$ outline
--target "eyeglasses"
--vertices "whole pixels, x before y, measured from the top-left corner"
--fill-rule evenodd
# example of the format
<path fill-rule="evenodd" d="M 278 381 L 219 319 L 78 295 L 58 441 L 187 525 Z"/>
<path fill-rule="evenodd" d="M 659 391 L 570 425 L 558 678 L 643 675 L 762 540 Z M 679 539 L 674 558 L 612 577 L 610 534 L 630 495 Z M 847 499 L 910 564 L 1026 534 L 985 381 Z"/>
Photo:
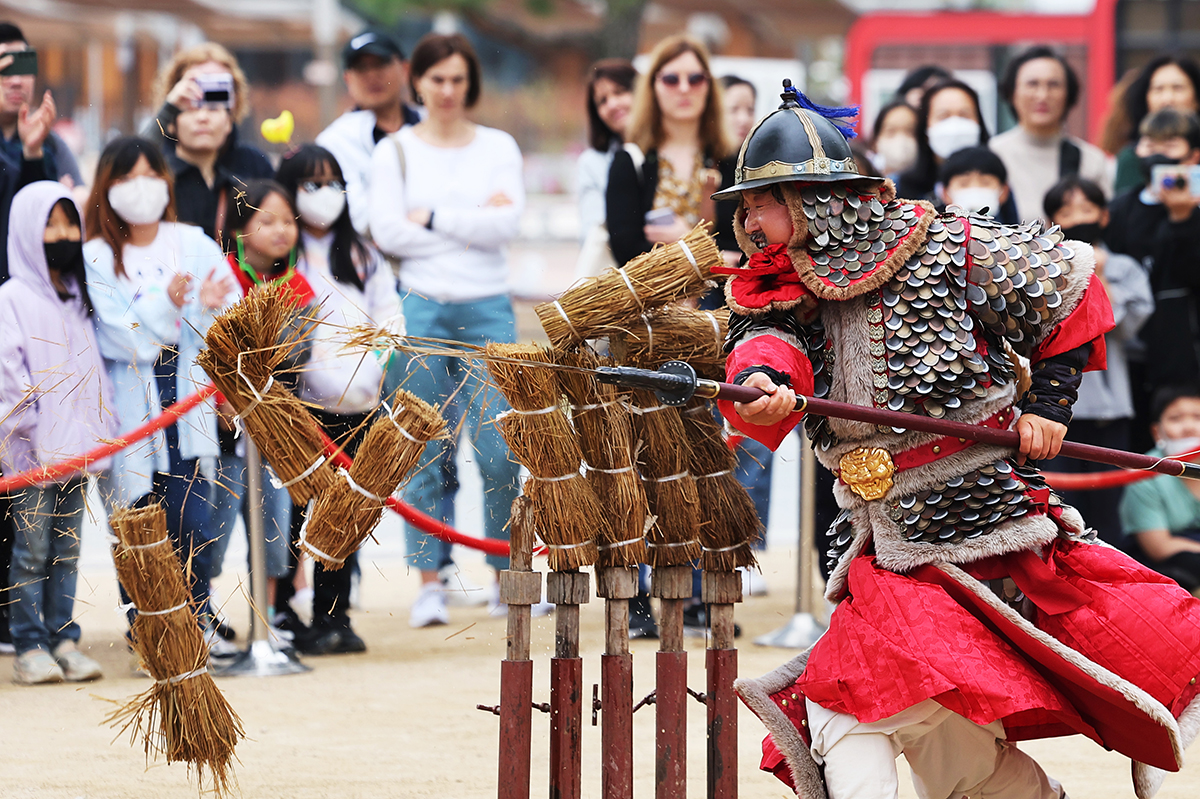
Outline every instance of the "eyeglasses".
<path fill-rule="evenodd" d="M 672 88 L 680 86 L 681 82 L 685 80 L 689 86 L 694 88 L 702 85 L 708 80 L 708 76 L 702 72 L 697 72 L 684 75 L 677 73 L 668 73 L 660 74 L 658 79 L 665 85 Z"/>
<path fill-rule="evenodd" d="M 312 193 L 324 187 L 328 187 L 332 188 L 336 191 L 341 191 L 345 188 L 343 183 L 335 179 L 322 182 L 314 180 L 304 181 L 298 187 L 306 193 Z"/>

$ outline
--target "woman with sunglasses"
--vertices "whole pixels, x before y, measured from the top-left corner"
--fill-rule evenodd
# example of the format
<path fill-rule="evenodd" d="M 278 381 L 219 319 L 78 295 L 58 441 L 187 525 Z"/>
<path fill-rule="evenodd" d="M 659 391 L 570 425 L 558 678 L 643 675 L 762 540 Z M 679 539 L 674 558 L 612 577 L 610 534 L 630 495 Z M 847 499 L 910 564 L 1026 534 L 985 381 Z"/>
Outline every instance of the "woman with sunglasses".
<path fill-rule="evenodd" d="M 711 76 L 708 53 L 704 45 L 689 36 L 679 35 L 662 40 L 652 53 L 648 69 L 638 78 L 632 115 L 625 138 L 640 150 L 618 150 L 613 158 L 606 197 L 610 247 L 619 266 L 652 248 L 653 244 L 677 241 L 702 219 L 716 224 L 717 243 L 735 265 L 740 255 L 733 232 L 734 202 L 713 202 L 709 196 L 724 185 L 732 185 L 735 161 L 724 125 L 720 86 Z"/>

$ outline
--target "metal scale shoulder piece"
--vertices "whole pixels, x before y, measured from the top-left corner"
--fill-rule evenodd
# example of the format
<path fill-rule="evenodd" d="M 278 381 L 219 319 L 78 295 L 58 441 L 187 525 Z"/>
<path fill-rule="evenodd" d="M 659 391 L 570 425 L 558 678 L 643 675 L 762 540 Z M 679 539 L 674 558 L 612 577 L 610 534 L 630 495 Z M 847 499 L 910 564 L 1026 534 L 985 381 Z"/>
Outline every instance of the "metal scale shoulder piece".
<path fill-rule="evenodd" d="M 869 310 L 873 338 L 882 337 L 887 360 L 885 370 L 876 376 L 876 404 L 892 410 L 940 418 L 967 400 L 984 397 L 991 386 L 1011 381 L 1011 372 L 999 346 L 977 327 L 967 300 L 967 225 L 961 217 L 943 216 L 930 225 L 925 247 L 910 257 L 878 293 L 878 313 Z"/>
<path fill-rule="evenodd" d="M 929 225 L 935 221 L 936 214 L 928 203 L 912 203 L 893 199 L 884 203 L 876 193 L 859 194 L 852 185 L 828 184 L 803 185 L 799 193 L 807 234 L 802 252 L 792 252 L 801 277 L 818 298 L 828 300 L 844 300 L 870 291 L 885 282 L 913 252 L 920 248 Z"/>
<path fill-rule="evenodd" d="M 1004 226 L 972 216 L 968 246 L 971 263 L 967 276 L 967 301 L 983 328 L 995 337 L 1007 340 L 1018 354 L 1027 355 L 1050 328 L 1062 303 L 1074 252 L 1063 244 L 1062 232 L 1057 226 L 1046 231 L 1039 222 L 1018 227 Z"/>
<path fill-rule="evenodd" d="M 829 529 L 828 539 L 830 543 L 826 555 L 826 571 L 831 574 L 850 548 L 854 538 L 854 531 L 849 510 L 842 510 L 832 523 Z"/>

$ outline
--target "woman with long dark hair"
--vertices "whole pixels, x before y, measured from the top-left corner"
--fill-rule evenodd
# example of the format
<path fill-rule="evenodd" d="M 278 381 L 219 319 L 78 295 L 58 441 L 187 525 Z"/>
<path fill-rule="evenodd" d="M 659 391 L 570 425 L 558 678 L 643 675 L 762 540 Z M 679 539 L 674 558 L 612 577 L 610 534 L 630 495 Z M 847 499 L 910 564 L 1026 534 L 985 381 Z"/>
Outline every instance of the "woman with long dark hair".
<path fill-rule="evenodd" d="M 612 58 L 599 61 L 593 66 L 587 89 L 588 147 L 578 158 L 578 194 L 581 236 L 586 237 L 594 227 L 605 224 L 605 200 L 609 170 L 614 154 L 623 145 L 633 103 L 633 86 L 638 74 L 629 60 Z"/>
<path fill-rule="evenodd" d="M 287 155 L 278 167 L 277 181 L 288 193 L 298 211 L 299 239 L 295 270 L 306 278 L 321 309 L 314 333 L 310 359 L 299 375 L 299 396 L 314 406 L 314 414 L 330 435 L 353 454 L 366 431 L 366 421 L 379 404 L 385 364 L 369 349 L 350 343 L 355 329 L 368 326 L 403 335 L 404 319 L 392 269 L 355 230 L 346 200 L 344 176 L 335 157 L 322 147 L 310 143 Z M 346 611 L 356 554 L 352 554 L 343 568 L 332 573 L 315 563 L 312 651 L 345 652 L 362 651 L 366 646 L 351 628 Z M 286 613 L 289 585 L 276 596 L 276 613 Z M 297 539 L 305 513 L 293 513 L 293 535 Z"/>
<path fill-rule="evenodd" d="M 208 380 L 194 361 L 215 315 L 240 296 L 220 249 L 200 228 L 175 222 L 173 176 L 159 148 L 145 139 L 125 136 L 110 143 L 102 152 L 85 212 L 87 238 L 84 254 L 101 355 L 115 391 L 115 404 L 122 434 L 141 425 L 178 400 L 189 396 Z M 205 402 L 153 437 L 116 453 L 102 494 L 109 507 L 132 504 L 152 495 L 163 503 L 167 513 L 168 530 L 186 568 L 193 600 L 206 618 L 209 612 L 210 542 L 209 486 L 212 459 L 218 454 L 216 412 L 211 402 Z"/>
<path fill-rule="evenodd" d="M 732 185 L 735 159 L 724 124 L 721 84 L 712 77 L 707 48 L 692 37 L 677 34 L 661 41 L 652 52 L 646 73 L 639 77 L 626 140 L 636 146 L 636 152 L 624 150 L 614 154 L 606 197 L 610 247 L 618 266 L 662 243 L 674 242 L 687 234 L 698 221 L 706 220 L 715 224 L 718 245 L 734 264 L 740 257 L 733 231 L 734 201 L 714 203 L 709 197 L 723 185 Z"/>

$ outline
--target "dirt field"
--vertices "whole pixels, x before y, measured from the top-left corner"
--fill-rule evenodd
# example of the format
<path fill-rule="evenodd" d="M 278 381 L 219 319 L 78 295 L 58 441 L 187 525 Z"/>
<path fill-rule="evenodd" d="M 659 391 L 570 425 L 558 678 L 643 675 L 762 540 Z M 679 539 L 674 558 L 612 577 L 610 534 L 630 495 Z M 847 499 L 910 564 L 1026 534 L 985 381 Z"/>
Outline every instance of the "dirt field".
<path fill-rule="evenodd" d="M 245 723 L 248 739 L 237 748 L 241 795 L 255 798 L 451 796 L 464 799 L 495 795 L 497 718 L 474 708 L 498 700 L 498 662 L 504 651 L 504 621 L 488 618 L 485 609 L 453 609 L 451 627 L 411 631 L 406 614 L 416 586 L 393 547 L 384 546 L 367 559 L 356 626 L 369 645 L 367 654 L 307 659 L 314 671 L 303 675 L 262 679 L 229 677 L 218 682 Z M 105 666 L 106 679 L 92 684 L 22 688 L 9 682 L 10 657 L 0 657 L 0 796 L 57 799 L 185 799 L 197 794 L 184 766 L 146 765 L 142 751 L 100 724 L 112 704 L 145 689 L 148 680 L 134 676 L 132 659 L 120 641 L 123 628 L 110 568 L 106 568 L 102 546 L 87 546 L 79 592 L 85 649 Z M 1128 761 L 1078 738 L 1027 745 L 1077 799 L 1131 797 Z M 749 640 L 780 625 L 791 614 L 792 553 L 781 547 L 770 552 L 765 569 L 773 594 L 748 600 L 738 613 L 746 632 L 740 656 L 742 674 L 755 676 L 781 663 L 790 653 L 754 646 Z M 750 799 L 786 797 L 784 786 L 756 769 L 762 727 L 744 708 L 739 719 L 741 796 Z M 653 708 L 637 713 L 637 793 L 652 797 Z M 704 796 L 703 707 L 690 706 L 689 795 Z M 602 606 L 595 602 L 582 610 L 587 682 L 597 681 L 602 638 Z M 551 619 L 535 622 L 536 701 L 548 700 L 547 661 L 554 639 Z M 599 798 L 599 728 L 584 726 L 584 796 Z M 546 793 L 547 716 L 534 719 L 534 797 Z M 656 642 L 635 641 L 637 696 L 650 692 Z M 1165 799 L 1200 796 L 1200 765 L 1171 778 L 1160 796 Z M 689 643 L 692 687 L 704 687 L 702 640 Z M 466 572 L 478 582 L 488 578 L 481 561 L 464 555 Z M 230 601 L 228 612 L 241 633 L 246 629 L 246 611 Z M 219 582 L 225 596 L 237 593 L 239 576 L 226 573 Z M 231 547 L 228 564 L 240 564 L 242 555 Z"/>

